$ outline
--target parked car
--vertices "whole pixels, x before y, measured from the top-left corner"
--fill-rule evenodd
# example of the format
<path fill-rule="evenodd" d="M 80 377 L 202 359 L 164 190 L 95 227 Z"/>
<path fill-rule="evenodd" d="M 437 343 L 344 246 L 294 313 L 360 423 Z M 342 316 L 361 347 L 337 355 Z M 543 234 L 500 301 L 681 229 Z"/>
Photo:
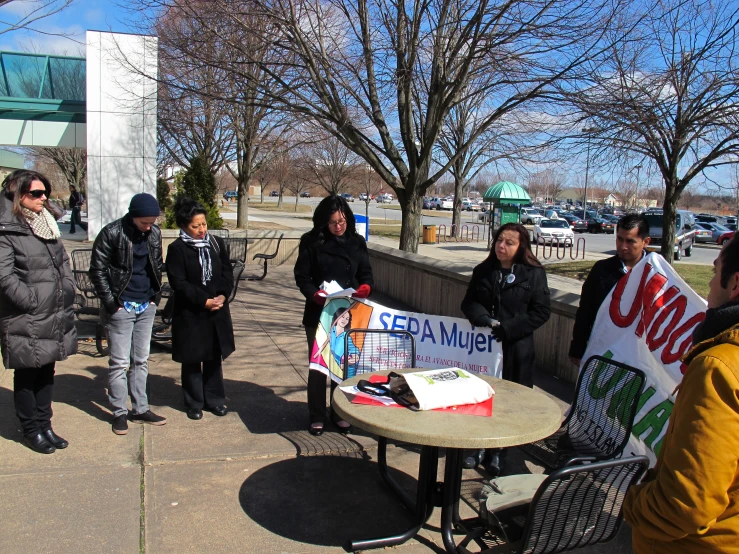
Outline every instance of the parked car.
<path fill-rule="evenodd" d="M 546 209 L 544 212 L 544 217 L 547 219 L 557 219 L 559 218 L 561 214 L 556 210 L 552 209 Z"/>
<path fill-rule="evenodd" d="M 737 229 L 737 224 L 735 223 L 729 223 L 725 226 L 729 229 L 733 231 L 736 231 Z"/>
<path fill-rule="evenodd" d="M 367 193 L 360 193 L 359 196 L 359 200 L 361 201 L 365 201 L 369 200 L 369 197 Z"/>
<path fill-rule="evenodd" d="M 433 197 L 431 201 L 433 208 L 437 210 L 453 210 L 453 201 L 447 198 L 437 197 Z"/>
<path fill-rule="evenodd" d="M 433 209 L 433 207 L 431 199 L 427 197 L 424 197 L 423 202 L 423 209 Z"/>
<path fill-rule="evenodd" d="M 534 225 L 538 224 L 544 218 L 536 209 L 532 208 L 521 208 L 520 213 L 521 223 L 525 224 Z"/>
<path fill-rule="evenodd" d="M 614 233 L 615 229 L 615 224 L 608 221 L 599 217 L 589 218 L 586 220 L 587 224 L 587 231 L 590 233 L 606 233 L 610 234 Z"/>
<path fill-rule="evenodd" d="M 309 198 L 311 197 L 311 195 L 309 191 L 303 191 L 300 193 L 300 197 Z"/>
<path fill-rule="evenodd" d="M 698 243 L 706 243 L 713 242 L 713 230 L 709 223 L 702 223 L 696 222 L 695 235 L 695 241 Z"/>
<path fill-rule="evenodd" d="M 341 196 L 342 197 L 348 202 L 354 202 L 355 199 L 351 193 L 342 193 Z"/>
<path fill-rule="evenodd" d="M 562 215 L 561 219 L 565 220 L 569 223 L 570 227 L 574 232 L 579 233 L 586 232 L 588 229 L 587 223 L 583 220 L 579 218 L 574 215 L 568 213 Z"/>
<path fill-rule="evenodd" d="M 236 191 L 226 191 L 223 195 L 224 200 L 229 201 L 233 199 L 233 200 L 237 200 L 238 198 L 238 192 Z"/>
<path fill-rule="evenodd" d="M 273 197 L 277 197 L 279 196 L 279 192 L 275 190 L 274 190 L 270 192 L 270 196 Z"/>
<path fill-rule="evenodd" d="M 698 240 L 698 228 L 709 230 L 712 233 L 708 241 L 714 243 L 721 245 L 726 241 L 731 239 L 734 235 L 734 231 L 725 226 L 718 223 L 696 223 L 696 240 Z"/>
<path fill-rule="evenodd" d="M 620 218 L 619 216 L 606 214 L 601 214 L 601 218 L 613 224 L 615 228 Z"/>
<path fill-rule="evenodd" d="M 479 211 L 480 207 L 478 203 L 469 199 L 463 199 L 461 208 L 462 210 L 471 211 Z"/>
<path fill-rule="evenodd" d="M 383 193 L 376 196 L 375 199 L 377 203 L 389 203 L 393 201 L 393 197 L 391 194 L 387 193 Z"/>
<path fill-rule="evenodd" d="M 684 210 L 678 210 L 676 221 L 676 234 L 675 243 L 673 249 L 675 260 L 681 260 L 683 253 L 687 257 L 692 256 L 692 248 L 695 241 L 695 231 L 696 223 L 692 213 Z M 648 247 L 648 251 L 658 251 L 661 249 L 663 229 L 663 214 L 662 210 L 651 209 L 643 213 L 650 226 L 650 243 Z"/>
<path fill-rule="evenodd" d="M 540 243 L 544 242 L 546 244 L 554 242 L 555 245 L 567 245 L 571 247 L 574 243 L 574 234 L 566 220 L 558 218 L 559 219 L 542 219 L 534 228 L 534 238 L 535 242 Z"/>

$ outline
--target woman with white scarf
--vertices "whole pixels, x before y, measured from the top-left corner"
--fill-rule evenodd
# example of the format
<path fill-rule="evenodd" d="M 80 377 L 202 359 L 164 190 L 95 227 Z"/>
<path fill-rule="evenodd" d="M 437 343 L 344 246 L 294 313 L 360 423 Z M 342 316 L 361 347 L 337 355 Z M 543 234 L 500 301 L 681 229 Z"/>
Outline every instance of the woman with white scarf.
<path fill-rule="evenodd" d="M 172 323 L 173 360 L 182 364 L 181 373 L 185 407 L 189 419 L 202 420 L 204 408 L 219 416 L 225 416 L 227 411 L 222 369 L 222 360 L 227 358 L 235 349 L 233 328 L 227 299 L 233 287 L 233 271 L 223 239 L 210 235 L 207 231 L 206 210 L 200 203 L 188 198 L 179 198 L 174 207 L 176 223 L 180 228 L 180 236 L 169 246 L 166 261 L 167 272 L 169 283 L 174 292 L 174 306 Z"/>
<path fill-rule="evenodd" d="M 23 442 L 34 451 L 48 455 L 68 446 L 68 442 L 54 432 L 51 425 L 55 363 L 77 352 L 77 338 L 73 310 L 75 291 L 69 260 L 60 238 L 60 232 L 48 200 L 51 193 L 50 181 L 38 172 L 18 170 L 4 178 L 0 199 L 0 344 L 5 368 L 14 370 L 14 404 L 23 434 Z"/>

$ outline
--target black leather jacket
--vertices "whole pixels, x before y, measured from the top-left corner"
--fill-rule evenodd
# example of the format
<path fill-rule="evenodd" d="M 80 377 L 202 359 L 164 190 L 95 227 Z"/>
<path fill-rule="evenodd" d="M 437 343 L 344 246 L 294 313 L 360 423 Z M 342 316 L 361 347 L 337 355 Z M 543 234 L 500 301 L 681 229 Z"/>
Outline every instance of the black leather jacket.
<path fill-rule="evenodd" d="M 103 228 L 94 241 L 92 255 L 89 272 L 90 278 L 102 303 L 110 313 L 114 313 L 121 305 L 120 296 L 127 286 L 132 276 L 133 256 L 133 245 L 127 233 L 139 232 L 130 217 L 127 215 L 122 218 L 112 222 Z M 154 224 L 148 234 L 149 260 L 155 279 L 151 286 L 157 294 L 161 289 L 163 265 L 161 230 Z"/>

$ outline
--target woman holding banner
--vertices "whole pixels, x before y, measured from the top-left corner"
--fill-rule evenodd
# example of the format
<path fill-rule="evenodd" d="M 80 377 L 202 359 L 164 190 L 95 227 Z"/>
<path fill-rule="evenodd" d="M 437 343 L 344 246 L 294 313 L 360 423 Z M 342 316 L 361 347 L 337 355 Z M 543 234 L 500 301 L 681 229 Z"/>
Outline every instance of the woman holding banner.
<path fill-rule="evenodd" d="M 470 322 L 477 327 L 489 327 L 496 340 L 502 343 L 503 357 L 502 378 L 533 388 L 535 362 L 533 332 L 547 321 L 550 315 L 550 294 L 544 269 L 531 250 L 528 231 L 520 224 L 509 223 L 500 227 L 494 237 L 493 248 L 486 260 L 475 268 L 466 293 L 461 305 L 461 309 Z M 487 449 L 465 459 L 464 467 L 471 468 L 480 463 L 494 476 L 500 475 L 504 462 L 506 451 L 501 449 Z"/>
<path fill-rule="evenodd" d="M 354 298 L 367 298 L 374 283 L 365 240 L 355 231 L 355 218 L 346 200 L 338 196 L 332 195 L 323 199 L 315 209 L 313 217 L 313 229 L 302 236 L 294 272 L 296 283 L 306 300 L 303 319 L 310 358 L 321 312 L 327 295 L 320 287 L 323 282 L 336 281 L 342 288 L 355 288 Z M 316 370 L 309 370 L 308 387 L 308 401 L 310 420 L 310 433 L 316 436 L 322 435 L 326 418 L 326 375 Z M 332 419 L 342 433 L 347 434 L 352 430 L 347 422 L 334 418 L 332 413 Z M 335 385 L 332 381 L 332 392 Z"/>

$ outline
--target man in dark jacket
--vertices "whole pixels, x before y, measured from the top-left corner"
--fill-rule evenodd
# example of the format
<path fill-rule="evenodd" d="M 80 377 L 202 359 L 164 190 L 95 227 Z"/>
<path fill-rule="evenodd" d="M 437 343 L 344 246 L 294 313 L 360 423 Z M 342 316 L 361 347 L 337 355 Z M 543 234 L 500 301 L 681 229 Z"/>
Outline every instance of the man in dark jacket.
<path fill-rule="evenodd" d="M 571 362 L 579 367 L 587 346 L 598 311 L 602 303 L 618 281 L 634 267 L 643 258 L 645 248 L 649 243 L 649 225 L 645 217 L 639 214 L 630 214 L 621 218 L 617 224 L 616 241 L 616 247 L 617 255 L 597 262 L 593 266 L 582 288 L 579 306 L 576 314 L 569 354 Z"/>
<path fill-rule="evenodd" d="M 139 193 L 131 199 L 128 215 L 105 226 L 94 242 L 89 274 L 103 306 L 101 317 L 106 327 L 110 351 L 109 366 L 109 398 L 113 411 L 113 432 L 120 435 L 127 434 L 127 399 L 129 388 L 132 401 L 132 420 L 155 425 L 165 425 L 166 418 L 154 414 L 149 408 L 146 388 L 151 335 L 156 310 L 155 299 L 161 289 L 162 275 L 162 252 L 161 233 L 155 222 L 160 213 L 156 199 L 147 193 Z M 130 388 L 125 375 L 130 363 Z"/>

